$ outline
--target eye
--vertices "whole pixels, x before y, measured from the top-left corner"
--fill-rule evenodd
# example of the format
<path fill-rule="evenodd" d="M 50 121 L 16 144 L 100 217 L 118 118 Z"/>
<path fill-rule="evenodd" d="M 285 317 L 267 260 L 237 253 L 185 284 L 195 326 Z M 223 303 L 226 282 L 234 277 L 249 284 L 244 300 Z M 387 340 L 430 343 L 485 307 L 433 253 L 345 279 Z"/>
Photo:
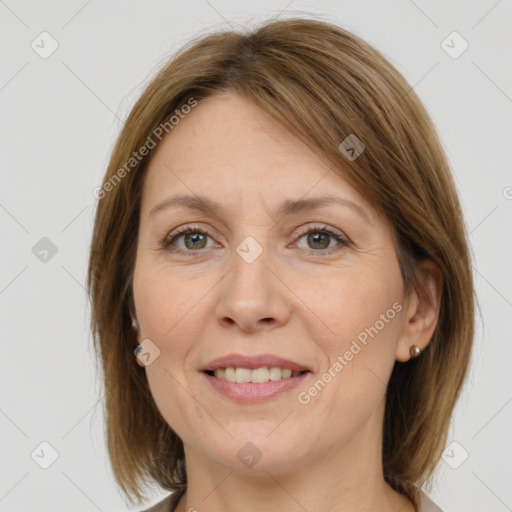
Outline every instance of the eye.
<path fill-rule="evenodd" d="M 322 254 L 334 252 L 340 249 L 339 246 L 349 246 L 349 241 L 340 233 L 335 231 L 324 225 L 321 227 L 314 227 L 302 232 L 299 241 L 304 238 L 308 247 L 303 247 L 307 252 L 316 254 L 320 253 Z M 331 251 L 334 247 L 335 251 Z"/>
<path fill-rule="evenodd" d="M 195 253 L 213 245 L 208 246 L 207 243 L 208 238 L 212 238 L 205 231 L 193 226 L 188 226 L 183 228 L 179 228 L 167 236 L 163 243 L 163 248 L 173 252 L 184 253 Z"/>
<path fill-rule="evenodd" d="M 308 253 L 315 255 L 323 255 L 335 252 L 349 245 L 349 241 L 345 238 L 341 232 L 335 231 L 327 226 L 323 225 L 299 230 L 300 239 L 294 244 Z M 168 235 L 162 243 L 162 248 L 171 252 L 191 255 L 198 254 L 204 250 L 215 246 L 215 241 L 208 245 L 208 239 L 213 240 L 209 234 L 205 231 L 196 226 L 186 226 L 177 229 Z M 302 246 L 299 242 L 304 239 L 308 247 Z"/>

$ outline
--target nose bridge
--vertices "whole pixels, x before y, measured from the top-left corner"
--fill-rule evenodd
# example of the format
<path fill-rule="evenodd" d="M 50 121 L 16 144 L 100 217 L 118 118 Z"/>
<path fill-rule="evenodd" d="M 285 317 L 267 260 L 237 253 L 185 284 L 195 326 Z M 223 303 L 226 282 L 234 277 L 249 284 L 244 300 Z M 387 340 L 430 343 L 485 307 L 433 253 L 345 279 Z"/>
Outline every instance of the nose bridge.
<path fill-rule="evenodd" d="M 232 287 L 234 292 L 241 293 L 243 297 L 250 302 L 261 299 L 261 296 L 269 293 L 269 286 L 272 286 L 268 282 L 269 278 L 271 259 L 270 250 L 260 245 L 255 238 L 249 236 L 244 239 L 236 248 L 232 263 L 233 265 Z"/>
<path fill-rule="evenodd" d="M 237 323 L 243 330 L 256 330 L 262 326 L 279 325 L 286 321 L 289 313 L 288 302 L 282 286 L 272 270 L 272 255 L 270 249 L 263 247 L 253 236 L 248 236 L 233 250 L 231 270 L 224 281 L 224 287 L 217 308 L 217 317 L 220 322 Z"/>

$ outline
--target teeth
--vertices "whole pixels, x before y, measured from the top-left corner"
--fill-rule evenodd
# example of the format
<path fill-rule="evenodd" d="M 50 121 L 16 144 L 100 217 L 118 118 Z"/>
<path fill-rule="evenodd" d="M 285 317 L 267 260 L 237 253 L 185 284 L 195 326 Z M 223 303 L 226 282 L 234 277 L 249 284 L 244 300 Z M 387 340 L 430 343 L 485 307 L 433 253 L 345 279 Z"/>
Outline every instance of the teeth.
<path fill-rule="evenodd" d="M 259 368 L 251 371 L 247 370 L 251 373 L 250 378 L 251 382 L 256 383 L 261 383 L 266 382 L 268 381 L 270 377 L 270 373 L 268 368 Z"/>
<path fill-rule="evenodd" d="M 231 382 L 242 383 L 264 383 L 269 381 L 274 381 L 297 376 L 301 374 L 301 372 L 293 372 L 289 369 L 276 367 L 264 367 L 255 369 L 239 368 L 227 367 L 229 368 L 220 368 L 214 371 L 214 374 L 217 378 Z"/>
<path fill-rule="evenodd" d="M 225 370 L 225 374 L 224 379 L 231 382 L 235 382 L 235 369 L 233 368 L 226 368 Z M 215 373 L 217 377 L 217 372 L 215 372 Z M 223 378 L 221 377 L 220 377 L 218 378 Z"/>
<path fill-rule="evenodd" d="M 292 374 L 292 371 L 289 369 L 283 369 L 282 372 L 282 378 L 290 378 Z"/>
<path fill-rule="evenodd" d="M 274 381 L 276 380 L 280 380 L 282 375 L 282 371 L 281 368 L 277 367 L 271 367 L 269 370 L 269 374 L 270 380 Z"/>
<path fill-rule="evenodd" d="M 240 368 L 236 368 L 235 371 L 235 381 L 238 383 L 244 383 L 251 382 L 252 371 L 250 369 Z"/>

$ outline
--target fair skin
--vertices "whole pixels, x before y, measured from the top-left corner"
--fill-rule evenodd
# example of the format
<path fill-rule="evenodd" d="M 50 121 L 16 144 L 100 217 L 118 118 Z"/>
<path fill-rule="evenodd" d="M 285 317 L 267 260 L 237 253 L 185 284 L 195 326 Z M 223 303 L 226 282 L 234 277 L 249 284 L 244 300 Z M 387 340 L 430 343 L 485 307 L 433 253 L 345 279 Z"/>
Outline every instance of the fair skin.
<path fill-rule="evenodd" d="M 176 510 L 205 512 L 277 510 L 287 512 L 364 512 L 414 512 L 414 505 L 384 482 L 381 451 L 386 386 L 396 361 L 408 362 L 410 345 L 426 348 L 437 322 L 438 306 L 415 293 L 405 296 L 391 229 L 369 202 L 300 141 L 249 102 L 230 92 L 203 101 L 171 131 L 154 152 L 144 184 L 133 286 L 139 343 L 148 338 L 160 349 L 160 355 L 145 368 L 151 392 L 162 415 L 184 443 L 188 488 Z M 298 387 L 258 403 L 239 403 L 219 393 L 208 382 L 201 368 L 213 359 L 232 353 L 248 355 L 272 354 L 304 364 L 311 370 Z M 351 360 L 306 404 L 298 400 L 349 348 L 358 335 L 384 316 L 386 321 Z M 223 207 L 217 214 L 175 205 L 150 214 L 156 205 L 176 194 L 206 197 Z M 276 211 L 283 201 L 313 198 L 331 194 L 356 206 L 329 204 L 276 217 Z M 249 264 L 235 249 L 249 236 L 256 240 L 263 252 Z M 262 457 L 250 468 L 236 455 L 250 441 Z M 161 242 L 179 227 L 191 227 L 191 235 L 179 234 L 166 249 Z M 325 226 L 349 241 L 346 246 L 324 231 Z M 435 292 L 438 281 L 426 272 L 427 286 Z"/>

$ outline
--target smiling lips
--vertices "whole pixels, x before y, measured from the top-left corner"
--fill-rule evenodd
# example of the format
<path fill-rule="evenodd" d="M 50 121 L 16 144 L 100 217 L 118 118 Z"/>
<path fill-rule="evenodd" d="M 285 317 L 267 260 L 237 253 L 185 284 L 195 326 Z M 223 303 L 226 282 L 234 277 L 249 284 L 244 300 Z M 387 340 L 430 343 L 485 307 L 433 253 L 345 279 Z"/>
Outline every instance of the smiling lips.
<path fill-rule="evenodd" d="M 213 360 L 201 370 L 214 389 L 224 395 L 236 401 L 243 402 L 260 402 L 292 388 L 299 384 L 312 370 L 293 361 L 266 354 L 252 357 L 235 354 Z"/>

